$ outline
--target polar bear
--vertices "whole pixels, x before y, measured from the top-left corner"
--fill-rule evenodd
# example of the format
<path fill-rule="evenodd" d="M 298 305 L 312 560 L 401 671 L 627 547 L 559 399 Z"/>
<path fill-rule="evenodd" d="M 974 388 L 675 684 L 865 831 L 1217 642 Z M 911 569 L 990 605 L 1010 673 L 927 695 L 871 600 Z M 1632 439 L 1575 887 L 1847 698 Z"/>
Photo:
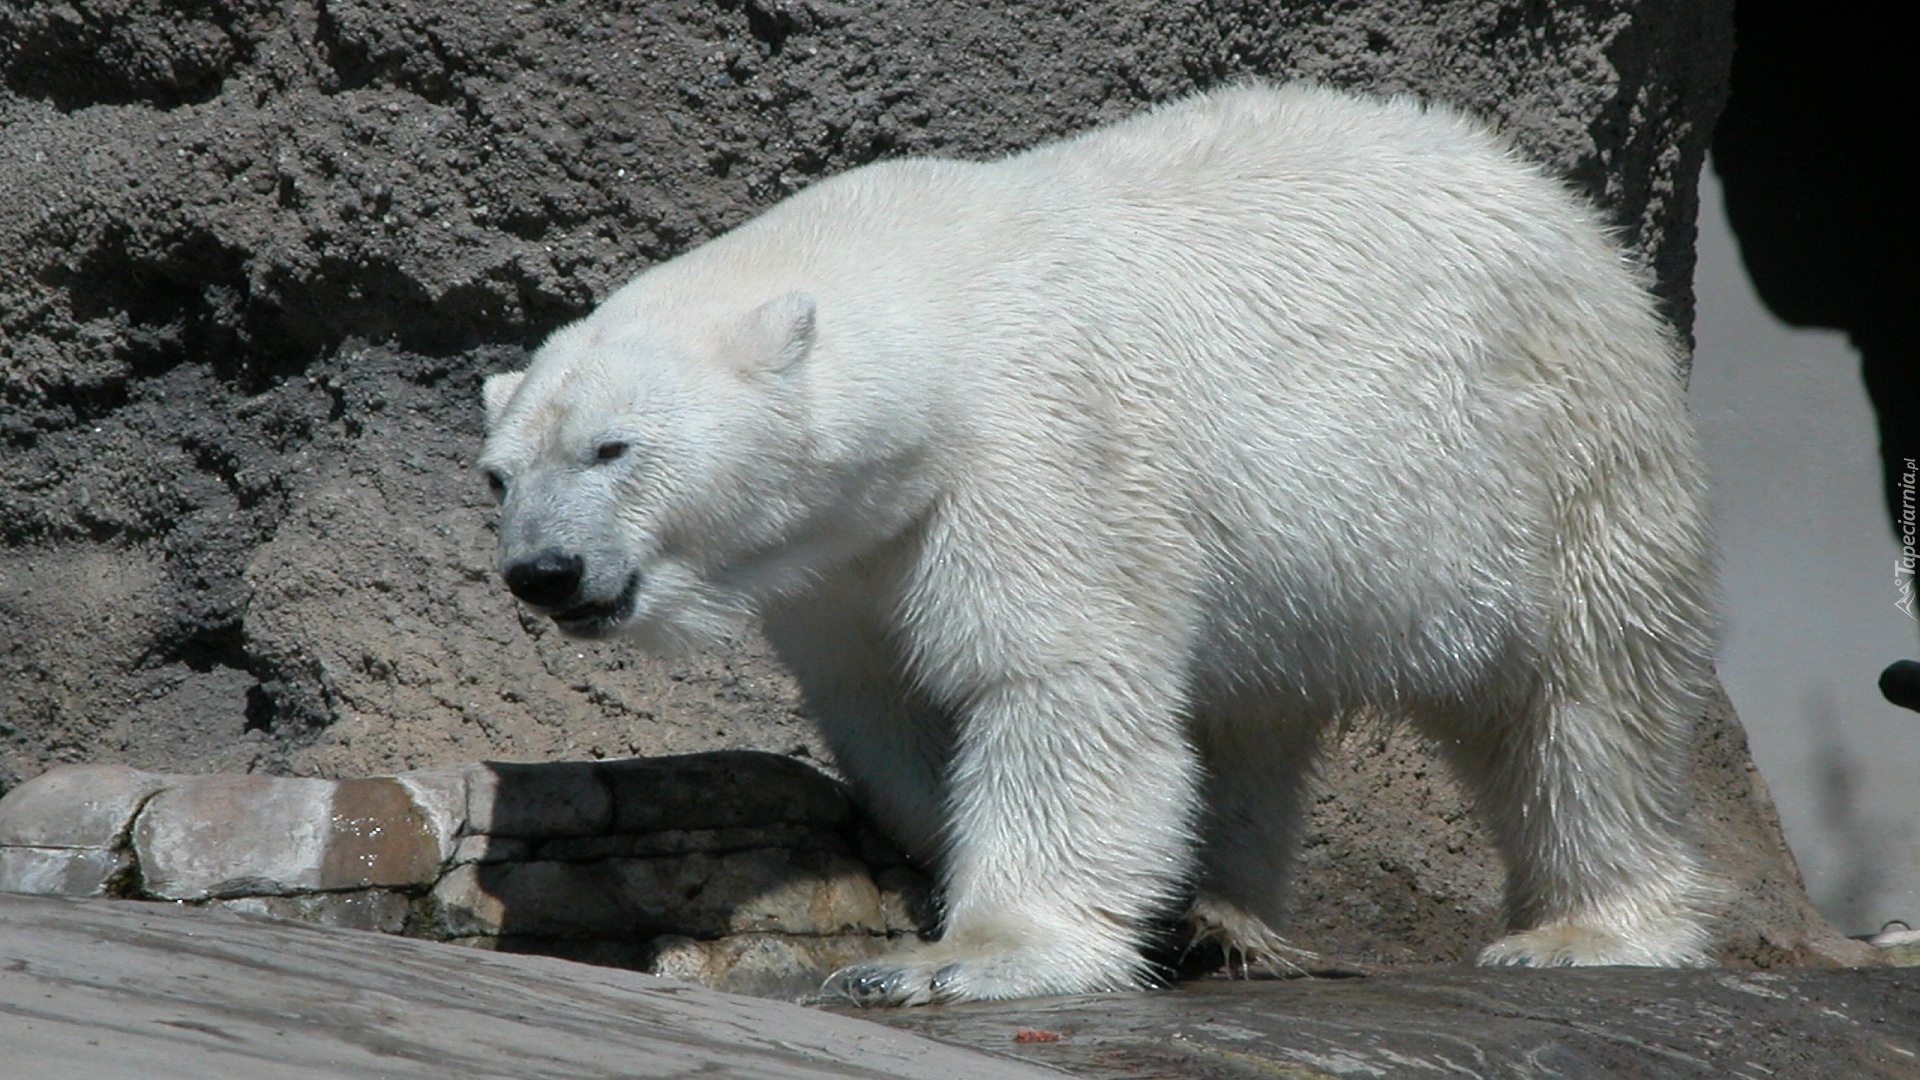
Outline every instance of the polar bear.
<path fill-rule="evenodd" d="M 757 614 L 865 806 L 941 882 L 946 910 L 940 940 L 842 971 L 832 984 L 861 1004 L 908 1004 L 1110 990 L 1151 980 L 1142 944 L 1181 907 L 1235 948 L 1272 956 L 1316 746 L 1330 727 L 1360 719 L 1405 722 L 1434 741 L 1471 789 L 1506 860 L 1511 934 L 1484 949 L 1483 964 L 1705 964 L 1707 875 L 1680 819 L 1687 746 L 1709 677 L 1708 561 L 1702 486 L 1673 342 L 1642 280 L 1588 208 L 1481 124 L 1447 108 L 1302 86 L 1249 85 L 1208 93 L 999 161 L 900 160 L 825 179 L 722 237 L 647 271 L 542 345 L 525 371 L 490 378 L 482 471 L 500 498 L 500 565 L 510 591 L 570 635 L 698 642 Z"/>

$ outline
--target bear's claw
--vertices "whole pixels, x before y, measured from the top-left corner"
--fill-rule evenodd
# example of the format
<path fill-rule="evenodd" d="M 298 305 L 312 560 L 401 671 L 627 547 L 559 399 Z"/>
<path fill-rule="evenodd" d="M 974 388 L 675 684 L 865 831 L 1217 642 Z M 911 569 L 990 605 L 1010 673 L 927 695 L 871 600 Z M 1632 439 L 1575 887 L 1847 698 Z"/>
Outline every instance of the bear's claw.
<path fill-rule="evenodd" d="M 1138 988 L 1144 982 L 1140 955 L 1132 949 L 1080 950 L 1025 945 L 997 946 L 975 941 L 966 943 L 942 942 L 848 966 L 827 978 L 822 992 L 864 1007 L 906 1006 L 1020 998 Z"/>
<path fill-rule="evenodd" d="M 962 999 L 962 964 L 951 961 L 928 972 L 929 964 L 903 963 L 876 960 L 850 966 L 831 975 L 823 988 L 827 993 L 844 998 L 861 1007 L 905 1006 L 942 1003 Z"/>

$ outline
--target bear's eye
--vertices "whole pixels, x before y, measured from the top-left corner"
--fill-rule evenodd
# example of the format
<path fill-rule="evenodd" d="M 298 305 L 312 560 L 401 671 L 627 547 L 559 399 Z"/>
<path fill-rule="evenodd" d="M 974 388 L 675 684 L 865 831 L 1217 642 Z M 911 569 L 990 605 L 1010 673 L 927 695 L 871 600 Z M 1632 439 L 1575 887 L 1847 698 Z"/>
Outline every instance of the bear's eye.
<path fill-rule="evenodd" d="M 507 483 L 503 474 L 496 469 L 487 469 L 484 473 L 485 479 L 490 491 L 496 499 L 503 499 L 506 492 Z"/>
<path fill-rule="evenodd" d="M 607 462 L 620 458 L 629 450 L 629 444 L 621 441 L 607 441 L 599 444 L 595 449 L 595 459 L 599 462 Z"/>

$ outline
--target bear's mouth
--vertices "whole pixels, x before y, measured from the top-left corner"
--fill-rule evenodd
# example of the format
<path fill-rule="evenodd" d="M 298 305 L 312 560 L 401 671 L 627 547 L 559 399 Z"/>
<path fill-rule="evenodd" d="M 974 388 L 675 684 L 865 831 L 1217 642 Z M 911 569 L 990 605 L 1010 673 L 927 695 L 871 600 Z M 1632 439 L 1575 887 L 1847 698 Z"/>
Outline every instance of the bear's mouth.
<path fill-rule="evenodd" d="M 636 572 L 629 576 L 620 594 L 610 601 L 586 603 L 554 613 L 551 618 L 563 633 L 577 637 L 600 637 L 611 633 L 631 615 L 640 581 L 640 574 Z"/>

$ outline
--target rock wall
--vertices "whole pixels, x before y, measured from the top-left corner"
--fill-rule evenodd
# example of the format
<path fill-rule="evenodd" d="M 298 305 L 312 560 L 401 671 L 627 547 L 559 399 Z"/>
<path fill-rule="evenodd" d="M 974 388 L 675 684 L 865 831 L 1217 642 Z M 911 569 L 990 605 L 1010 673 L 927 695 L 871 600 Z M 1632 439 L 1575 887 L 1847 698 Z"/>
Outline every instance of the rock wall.
<path fill-rule="evenodd" d="M 1083 128 L 1191 90 L 1246 77 L 1298 78 L 1441 98 L 1484 112 L 1607 208 L 1656 279 L 1677 326 L 1689 323 L 1694 182 L 1720 102 L 1731 43 L 1728 0 L 1470 0 L 1297 4 L 1124 0 L 1095 4 L 770 0 L 515 4 L 403 0 L 18 0 L 0 15 L 0 494 L 0 792 L 58 763 L 117 762 L 163 772 L 259 772 L 340 777 L 480 760 L 596 759 L 738 747 L 817 756 L 791 686 L 752 637 L 715 653 L 658 660 L 622 646 L 568 642 L 518 613 L 492 575 L 486 498 L 470 467 L 479 438 L 478 383 L 635 272 L 722 231 L 819 176 L 901 153 L 989 156 Z M 1460 957 L 1497 927 L 1497 869 L 1452 787 L 1417 746 L 1341 756 L 1315 815 L 1299 918 L 1305 936 L 1387 959 Z M 1702 788 L 1741 822 L 1765 815 L 1740 746 Z M 1784 848 L 1761 860 L 1791 884 Z M 1707 734 L 1739 741 L 1729 713 Z"/>

